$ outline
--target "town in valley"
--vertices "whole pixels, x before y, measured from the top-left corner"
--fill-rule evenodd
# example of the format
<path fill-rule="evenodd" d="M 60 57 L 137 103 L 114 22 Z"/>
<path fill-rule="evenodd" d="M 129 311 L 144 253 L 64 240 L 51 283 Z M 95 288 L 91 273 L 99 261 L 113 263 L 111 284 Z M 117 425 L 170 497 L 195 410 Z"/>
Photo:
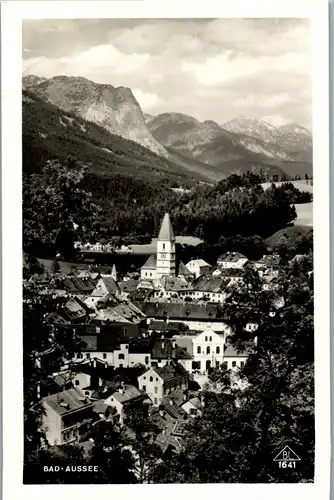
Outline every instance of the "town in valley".
<path fill-rule="evenodd" d="M 314 411 L 313 172 L 309 23 L 302 19 L 109 19 L 47 20 L 24 20 L 22 93 L 23 311 L 24 484 L 288 483 L 314 482 Z M 283 467 L 277 458 L 287 448 L 298 460 L 295 467 Z"/>

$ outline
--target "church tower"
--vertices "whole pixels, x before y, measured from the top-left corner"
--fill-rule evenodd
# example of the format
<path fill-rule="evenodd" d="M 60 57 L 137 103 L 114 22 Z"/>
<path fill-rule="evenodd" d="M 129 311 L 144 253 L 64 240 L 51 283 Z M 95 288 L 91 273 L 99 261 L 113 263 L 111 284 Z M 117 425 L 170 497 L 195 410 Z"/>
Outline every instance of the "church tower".
<path fill-rule="evenodd" d="M 175 251 L 175 238 L 169 215 L 170 214 L 166 213 L 163 220 L 160 230 L 157 242 L 157 250 L 156 273 L 156 278 L 158 279 L 164 276 L 176 276 Z"/>

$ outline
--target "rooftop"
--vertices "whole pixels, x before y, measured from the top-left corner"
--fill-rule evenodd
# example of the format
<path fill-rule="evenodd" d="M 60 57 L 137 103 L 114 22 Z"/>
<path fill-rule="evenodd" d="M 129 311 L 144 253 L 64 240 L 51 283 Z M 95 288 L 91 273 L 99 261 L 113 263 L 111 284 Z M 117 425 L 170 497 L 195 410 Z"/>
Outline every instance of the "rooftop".
<path fill-rule="evenodd" d="M 194 259 L 190 261 L 186 264 L 187 267 L 190 266 L 190 268 L 195 267 L 208 267 L 206 266 L 212 267 L 207 262 L 202 259 Z"/>
<path fill-rule="evenodd" d="M 229 279 L 224 278 L 220 276 L 215 277 L 207 276 L 201 276 L 193 281 L 192 286 L 195 291 L 212 292 L 220 293 L 224 291 L 227 287 L 230 281 Z"/>
<path fill-rule="evenodd" d="M 206 320 L 211 321 L 215 319 L 219 319 L 223 320 L 220 313 L 219 305 L 211 304 L 204 305 L 200 304 L 190 303 L 185 304 L 183 303 L 166 303 L 160 304 L 159 302 L 153 303 L 143 303 L 139 305 L 141 309 L 147 317 L 163 319 L 166 318 L 184 320 Z"/>
<path fill-rule="evenodd" d="M 114 398 L 122 404 L 130 402 L 132 400 L 137 399 L 141 396 L 144 400 L 147 397 L 145 393 L 141 392 L 139 389 L 134 386 L 130 385 L 125 385 L 124 388 L 124 392 L 115 391 L 112 396 Z"/>
<path fill-rule="evenodd" d="M 163 241 L 175 241 L 175 238 L 169 215 L 167 212 L 164 216 L 163 220 L 158 237 L 158 240 Z"/>
<path fill-rule="evenodd" d="M 217 260 L 219 262 L 237 262 L 241 259 L 247 259 L 244 255 L 238 252 L 226 252 L 220 256 Z"/>
<path fill-rule="evenodd" d="M 143 266 L 142 265 L 141 269 L 150 269 L 155 270 L 156 268 L 157 259 L 156 254 L 152 254 L 147 260 Z"/>
<path fill-rule="evenodd" d="M 82 395 L 82 393 L 75 388 L 70 388 L 70 389 L 48 396 L 47 396 L 42 399 L 43 403 L 49 405 L 57 414 L 61 416 L 67 413 L 83 408 L 92 404 L 89 400 Z"/>

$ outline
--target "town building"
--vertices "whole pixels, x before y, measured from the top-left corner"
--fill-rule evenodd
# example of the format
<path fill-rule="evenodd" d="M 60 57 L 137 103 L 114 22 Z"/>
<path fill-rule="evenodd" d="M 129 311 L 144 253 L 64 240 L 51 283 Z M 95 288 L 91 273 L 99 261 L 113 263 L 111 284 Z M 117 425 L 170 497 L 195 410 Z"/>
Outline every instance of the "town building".
<path fill-rule="evenodd" d="M 164 303 L 163 305 L 157 302 L 153 303 L 144 302 L 138 305 L 145 315 L 147 319 L 148 325 L 150 325 L 151 321 L 159 321 L 164 320 L 170 323 L 184 323 L 189 329 L 202 332 L 206 329 L 212 329 L 218 332 L 224 332 L 228 328 L 224 320 L 224 317 L 219 304 L 199 304 L 190 302 L 188 303 Z"/>
<path fill-rule="evenodd" d="M 187 277 L 190 275 L 181 261 L 177 266 L 176 251 L 176 245 L 174 233 L 171 223 L 169 214 L 166 212 L 161 226 L 157 241 L 157 249 L 156 254 L 151 255 L 141 269 L 141 280 L 158 280 L 166 276 L 172 276 Z"/>
<path fill-rule="evenodd" d="M 193 259 L 186 264 L 187 269 L 197 278 L 202 275 L 206 274 L 210 272 L 211 265 L 202 259 Z"/>
<path fill-rule="evenodd" d="M 87 433 L 94 418 L 93 408 L 93 404 L 89 399 L 85 397 L 81 391 L 75 388 L 70 389 L 44 397 L 41 401 L 44 409 L 43 422 L 43 426 L 45 430 L 46 439 L 50 445 L 57 445 L 68 444 L 79 441 L 81 437 Z"/>
<path fill-rule="evenodd" d="M 171 364 L 160 367 L 152 367 L 143 374 L 138 377 L 138 381 L 139 389 L 145 392 L 151 399 L 153 406 L 159 406 L 165 396 L 172 393 L 177 389 L 186 390 L 188 387 L 188 374 L 184 367 L 183 367 L 178 363 L 172 362 Z"/>
<path fill-rule="evenodd" d="M 105 405 L 115 409 L 119 418 L 119 423 L 121 427 L 125 424 L 129 424 L 136 419 L 141 419 L 147 416 L 148 410 L 148 405 L 150 401 L 145 393 L 141 391 L 136 387 L 132 385 L 128 385 L 121 383 L 120 388 L 102 401 Z"/>
<path fill-rule="evenodd" d="M 224 268 L 235 268 L 242 269 L 244 266 L 248 261 L 247 257 L 246 257 L 242 254 L 238 252 L 227 252 L 223 254 L 217 259 L 217 265 Z"/>

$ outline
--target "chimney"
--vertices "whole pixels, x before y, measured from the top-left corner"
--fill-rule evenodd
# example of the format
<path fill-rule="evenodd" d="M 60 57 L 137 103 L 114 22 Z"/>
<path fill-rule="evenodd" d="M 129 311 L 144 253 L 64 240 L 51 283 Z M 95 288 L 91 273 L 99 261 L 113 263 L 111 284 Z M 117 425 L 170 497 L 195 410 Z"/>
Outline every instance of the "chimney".
<path fill-rule="evenodd" d="M 175 349 L 176 347 L 176 339 L 174 338 L 172 338 L 172 349 Z"/>
<path fill-rule="evenodd" d="M 164 340 L 161 344 L 161 349 L 164 350 L 165 345 Z"/>
<path fill-rule="evenodd" d="M 183 396 L 183 401 L 186 401 L 188 397 L 187 391 L 184 391 Z"/>

